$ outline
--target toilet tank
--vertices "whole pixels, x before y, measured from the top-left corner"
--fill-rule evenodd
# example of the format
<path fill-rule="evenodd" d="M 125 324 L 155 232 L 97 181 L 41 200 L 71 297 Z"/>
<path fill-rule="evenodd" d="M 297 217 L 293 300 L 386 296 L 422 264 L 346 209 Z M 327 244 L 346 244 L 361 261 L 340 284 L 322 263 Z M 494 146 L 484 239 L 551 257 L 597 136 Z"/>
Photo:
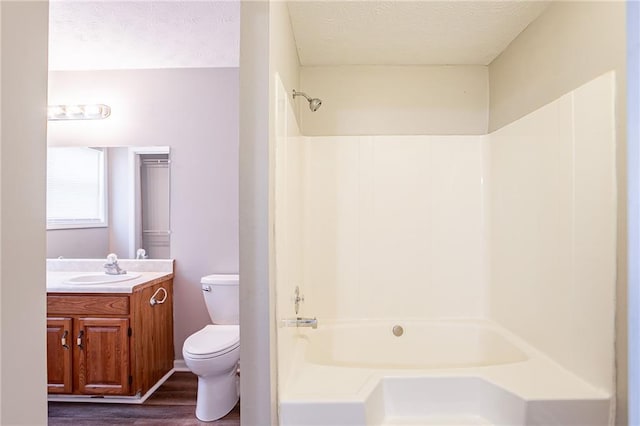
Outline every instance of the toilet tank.
<path fill-rule="evenodd" d="M 235 274 L 214 274 L 202 277 L 201 282 L 202 290 L 208 312 L 213 324 L 230 325 L 239 325 L 239 275 Z"/>

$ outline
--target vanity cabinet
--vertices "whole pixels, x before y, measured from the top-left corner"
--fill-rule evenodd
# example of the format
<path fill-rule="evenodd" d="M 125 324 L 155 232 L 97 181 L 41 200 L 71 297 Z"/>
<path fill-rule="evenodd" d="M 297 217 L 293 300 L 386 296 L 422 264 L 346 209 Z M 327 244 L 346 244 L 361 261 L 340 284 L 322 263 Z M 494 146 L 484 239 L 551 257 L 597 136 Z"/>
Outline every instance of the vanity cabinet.
<path fill-rule="evenodd" d="M 151 281 L 134 287 L 132 293 L 48 293 L 47 298 L 47 334 L 48 392 L 52 394 L 123 396 L 143 395 L 173 368 L 174 353 L 173 346 L 173 306 L 172 277 Z M 154 295 L 164 303 L 150 303 Z"/>

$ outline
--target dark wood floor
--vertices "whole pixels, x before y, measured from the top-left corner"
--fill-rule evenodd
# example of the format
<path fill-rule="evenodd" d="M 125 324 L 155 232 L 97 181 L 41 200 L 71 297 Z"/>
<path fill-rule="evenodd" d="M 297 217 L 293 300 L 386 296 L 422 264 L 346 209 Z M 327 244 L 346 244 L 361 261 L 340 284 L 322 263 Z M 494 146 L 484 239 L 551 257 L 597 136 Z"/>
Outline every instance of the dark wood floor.
<path fill-rule="evenodd" d="M 239 403 L 226 417 L 214 422 L 201 422 L 195 416 L 195 411 L 197 384 L 197 376 L 187 372 L 176 372 L 143 404 L 82 403 L 48 402 L 48 426 L 80 425 L 84 426 L 127 425 L 163 425 L 186 426 L 204 425 L 221 426 L 240 426 L 240 410 Z"/>

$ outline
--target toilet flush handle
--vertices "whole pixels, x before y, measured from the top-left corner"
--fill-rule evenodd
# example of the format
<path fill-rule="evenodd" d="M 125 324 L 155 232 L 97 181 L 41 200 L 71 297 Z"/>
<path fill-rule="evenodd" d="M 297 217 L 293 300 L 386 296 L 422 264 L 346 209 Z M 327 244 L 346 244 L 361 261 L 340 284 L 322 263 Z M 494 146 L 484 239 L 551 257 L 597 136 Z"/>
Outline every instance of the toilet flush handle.
<path fill-rule="evenodd" d="M 212 291 L 211 286 L 207 285 L 202 285 L 202 291 L 209 292 L 211 292 Z"/>

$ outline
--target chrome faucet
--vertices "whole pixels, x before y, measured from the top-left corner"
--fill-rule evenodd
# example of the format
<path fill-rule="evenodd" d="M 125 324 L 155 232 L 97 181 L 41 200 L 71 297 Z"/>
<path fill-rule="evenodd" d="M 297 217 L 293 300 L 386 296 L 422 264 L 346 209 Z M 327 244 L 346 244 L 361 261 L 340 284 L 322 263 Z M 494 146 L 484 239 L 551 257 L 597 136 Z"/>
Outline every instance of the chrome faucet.
<path fill-rule="evenodd" d="M 294 319 L 283 319 L 282 324 L 287 327 L 310 327 L 317 330 L 317 318 L 309 318 L 297 317 Z"/>
<path fill-rule="evenodd" d="M 118 263 L 118 259 L 116 254 L 112 253 L 107 256 L 107 260 L 104 266 L 106 274 L 111 275 L 117 275 L 126 274 L 126 270 L 121 269 Z"/>
<path fill-rule="evenodd" d="M 291 318 L 282 320 L 282 325 L 288 327 L 310 327 L 317 330 L 317 318 L 305 318 L 297 316 L 299 312 L 301 302 L 304 302 L 304 296 L 302 295 L 298 286 L 295 287 L 295 288 L 293 301 L 296 318 L 291 319 Z"/>

